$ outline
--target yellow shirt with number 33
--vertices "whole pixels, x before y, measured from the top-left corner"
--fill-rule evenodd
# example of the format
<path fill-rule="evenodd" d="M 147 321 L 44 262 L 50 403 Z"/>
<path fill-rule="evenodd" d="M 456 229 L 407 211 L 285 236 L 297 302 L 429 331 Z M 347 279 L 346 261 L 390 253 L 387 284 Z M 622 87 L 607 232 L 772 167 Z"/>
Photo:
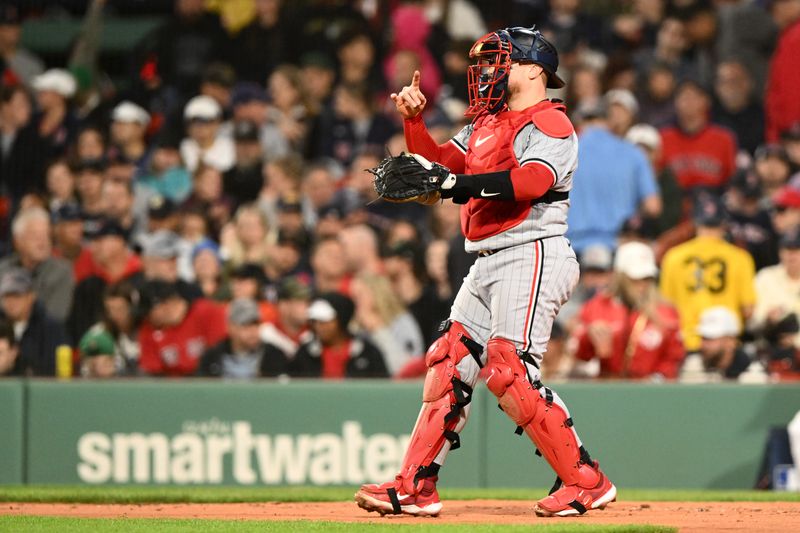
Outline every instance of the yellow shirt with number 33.
<path fill-rule="evenodd" d="M 735 312 L 743 323 L 742 308 L 755 305 L 756 297 L 754 280 L 755 270 L 753 259 L 748 252 L 721 239 L 710 237 L 697 237 L 669 250 L 663 260 L 661 269 L 660 288 L 662 295 L 676 307 L 680 315 L 681 329 L 687 351 L 695 351 L 699 349 L 701 340 L 696 331 L 701 313 L 709 307 L 721 305 L 729 308 Z"/>

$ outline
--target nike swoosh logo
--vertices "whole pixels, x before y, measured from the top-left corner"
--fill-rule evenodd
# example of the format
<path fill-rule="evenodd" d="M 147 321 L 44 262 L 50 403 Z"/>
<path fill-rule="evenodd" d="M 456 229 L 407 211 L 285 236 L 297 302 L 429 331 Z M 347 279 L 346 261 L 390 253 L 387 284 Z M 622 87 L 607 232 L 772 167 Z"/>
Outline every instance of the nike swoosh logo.
<path fill-rule="evenodd" d="M 480 195 L 481 193 L 481 197 L 489 197 L 496 196 L 502 193 L 499 192 L 493 193 L 488 193 L 484 190 L 486 189 L 482 189 Z"/>
<path fill-rule="evenodd" d="M 484 138 L 480 138 L 476 139 L 475 143 L 475 147 L 479 147 L 480 146 L 488 140 L 494 136 L 494 134 L 493 134 Z"/>

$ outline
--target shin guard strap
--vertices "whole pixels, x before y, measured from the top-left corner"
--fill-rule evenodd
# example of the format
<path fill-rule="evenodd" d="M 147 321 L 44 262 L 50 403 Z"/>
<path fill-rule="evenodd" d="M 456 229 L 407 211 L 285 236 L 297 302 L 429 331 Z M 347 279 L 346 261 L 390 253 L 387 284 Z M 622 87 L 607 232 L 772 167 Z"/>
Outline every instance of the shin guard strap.
<path fill-rule="evenodd" d="M 388 495 L 392 505 L 394 514 L 401 514 L 401 508 L 395 487 L 391 487 L 387 489 L 387 495 Z"/>
<path fill-rule="evenodd" d="M 586 507 L 582 504 L 576 500 L 571 501 L 567 504 L 579 512 L 579 514 L 585 514 L 587 511 Z"/>

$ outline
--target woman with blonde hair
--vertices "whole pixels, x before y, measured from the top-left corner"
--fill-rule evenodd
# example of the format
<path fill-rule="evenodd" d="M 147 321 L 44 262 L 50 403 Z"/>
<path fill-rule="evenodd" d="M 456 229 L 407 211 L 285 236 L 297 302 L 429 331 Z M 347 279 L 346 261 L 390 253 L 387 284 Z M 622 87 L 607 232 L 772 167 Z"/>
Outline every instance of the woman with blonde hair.
<path fill-rule="evenodd" d="M 378 347 L 383 354 L 390 375 L 394 375 L 415 357 L 423 355 L 425 347 L 421 331 L 413 316 L 392 289 L 390 281 L 383 275 L 364 273 L 355 278 L 351 285 L 351 292 L 356 308 L 355 318 L 360 328 L 364 330 L 368 339 Z"/>
<path fill-rule="evenodd" d="M 274 70 L 267 81 L 268 90 L 272 100 L 272 105 L 269 111 L 269 118 L 281 131 L 294 151 L 303 154 L 307 137 L 309 122 L 312 112 L 310 102 L 303 84 L 300 69 L 292 65 L 281 65 Z"/>
<path fill-rule="evenodd" d="M 609 290 L 596 295 L 585 304 L 579 314 L 579 322 L 575 329 L 572 342 L 576 358 L 587 361 L 598 359 L 601 377 L 642 379 L 647 378 L 654 380 L 675 379 L 685 355 L 685 350 L 681 339 L 678 314 L 674 307 L 661 298 L 656 283 L 658 271 L 652 249 L 642 242 L 628 242 L 618 248 L 614 264 L 614 280 Z"/>
<path fill-rule="evenodd" d="M 220 253 L 225 260 L 229 269 L 234 269 L 246 263 L 251 263 L 262 265 L 268 260 L 272 247 L 273 242 L 270 231 L 270 226 L 263 211 L 256 204 L 247 204 L 242 206 L 237 210 L 232 223 L 226 226 L 222 233 L 221 239 L 222 243 Z"/>

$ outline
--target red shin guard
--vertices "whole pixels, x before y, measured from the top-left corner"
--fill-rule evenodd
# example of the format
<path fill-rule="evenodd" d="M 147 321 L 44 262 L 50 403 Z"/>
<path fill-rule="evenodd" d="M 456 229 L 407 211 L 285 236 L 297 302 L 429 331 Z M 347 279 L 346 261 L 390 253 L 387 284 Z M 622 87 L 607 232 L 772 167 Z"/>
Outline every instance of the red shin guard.
<path fill-rule="evenodd" d="M 503 411 L 519 426 L 523 429 L 565 485 L 594 486 L 599 478 L 596 468 L 581 461 L 581 452 L 571 422 L 563 408 L 549 399 L 542 398 L 537 387 L 529 381 L 526 367 L 518 355 L 515 345 L 506 339 L 494 338 L 489 340 L 487 347 L 489 375 L 486 382 L 489 389 L 496 396 Z"/>

